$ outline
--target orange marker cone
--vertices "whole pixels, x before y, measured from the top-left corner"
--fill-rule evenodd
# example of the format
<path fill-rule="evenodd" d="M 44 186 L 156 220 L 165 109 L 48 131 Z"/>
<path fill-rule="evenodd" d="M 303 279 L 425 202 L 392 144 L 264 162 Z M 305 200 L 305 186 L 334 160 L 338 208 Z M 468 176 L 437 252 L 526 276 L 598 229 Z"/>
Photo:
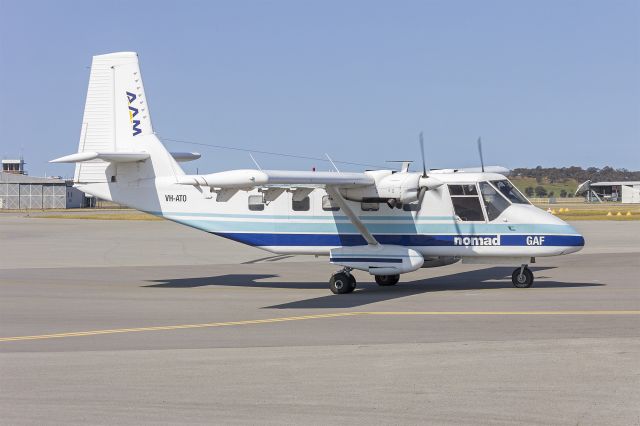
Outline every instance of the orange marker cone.
<path fill-rule="evenodd" d="M 607 214 L 607 216 L 612 216 L 612 214 L 610 210 Z"/>
<path fill-rule="evenodd" d="M 617 216 L 622 216 L 622 214 L 619 210 L 616 215 Z"/>
<path fill-rule="evenodd" d="M 631 212 L 629 210 L 626 214 L 626 216 L 632 216 Z"/>

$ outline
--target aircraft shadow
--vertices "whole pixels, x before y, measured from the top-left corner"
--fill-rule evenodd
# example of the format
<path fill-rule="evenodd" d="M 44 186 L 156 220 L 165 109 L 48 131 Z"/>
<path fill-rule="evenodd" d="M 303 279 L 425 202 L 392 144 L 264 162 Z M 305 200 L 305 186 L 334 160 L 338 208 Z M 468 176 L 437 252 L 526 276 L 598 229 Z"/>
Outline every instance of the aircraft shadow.
<path fill-rule="evenodd" d="M 493 267 L 489 268 L 406 282 L 401 281 L 397 286 L 389 287 L 381 287 L 373 282 L 359 282 L 358 287 L 352 294 L 338 295 L 329 294 L 325 296 L 281 304 L 263 307 L 263 309 L 317 309 L 350 308 L 366 305 L 373 303 L 425 293 L 443 291 L 464 291 L 489 289 L 512 288 L 511 275 L 513 268 L 509 267 Z M 144 287 L 163 288 L 192 288 L 206 286 L 252 287 L 292 289 L 325 289 L 329 292 L 327 282 L 285 282 L 259 281 L 264 279 L 277 278 L 276 274 L 227 274 L 218 276 L 158 280 Z M 534 288 L 560 288 L 602 286 L 606 284 L 548 281 L 535 281 Z M 534 273 L 554 268 L 550 267 L 533 267 Z M 538 274 L 537 279 L 546 278 Z"/>

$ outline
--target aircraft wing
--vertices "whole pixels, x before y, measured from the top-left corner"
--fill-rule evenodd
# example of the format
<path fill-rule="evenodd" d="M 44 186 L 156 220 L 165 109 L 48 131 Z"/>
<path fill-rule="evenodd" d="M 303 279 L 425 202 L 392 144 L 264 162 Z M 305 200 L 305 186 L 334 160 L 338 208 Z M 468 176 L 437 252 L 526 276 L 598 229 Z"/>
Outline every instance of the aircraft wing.
<path fill-rule="evenodd" d="M 296 186 L 324 186 L 329 185 L 339 187 L 351 187 L 371 185 L 375 183 L 374 178 L 364 173 L 319 172 L 315 171 L 258 170 L 250 169 L 234 170 L 204 175 L 186 175 L 177 177 L 177 183 L 185 185 L 206 186 L 213 188 L 230 189 L 248 189 L 258 186 L 281 186 L 285 185 Z"/>
<path fill-rule="evenodd" d="M 435 174 L 460 173 L 478 173 L 482 172 L 503 174 L 503 175 L 507 176 L 511 173 L 511 169 L 501 166 L 485 166 L 483 171 L 482 167 L 456 168 L 458 169 L 431 169 L 429 173 L 431 174 Z"/>

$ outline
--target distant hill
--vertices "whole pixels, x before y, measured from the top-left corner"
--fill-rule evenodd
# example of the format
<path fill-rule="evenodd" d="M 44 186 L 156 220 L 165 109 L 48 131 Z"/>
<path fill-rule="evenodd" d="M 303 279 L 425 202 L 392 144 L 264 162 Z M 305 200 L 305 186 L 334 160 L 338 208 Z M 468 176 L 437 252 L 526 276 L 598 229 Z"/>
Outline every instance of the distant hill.
<path fill-rule="evenodd" d="M 598 181 L 616 181 L 627 180 L 640 181 L 640 171 L 630 171 L 626 169 L 617 169 L 607 166 L 600 169 L 595 167 L 584 169 L 577 166 L 557 168 L 545 168 L 538 166 L 535 168 L 517 168 L 512 170 L 512 175 L 516 176 L 540 179 L 546 179 L 551 183 L 561 182 L 567 179 L 573 179 L 581 183 L 587 180 Z"/>
<path fill-rule="evenodd" d="M 601 181 L 640 181 L 640 171 L 630 171 L 626 169 L 617 169 L 607 166 L 600 169 L 593 167 L 585 169 L 580 167 L 544 168 L 540 166 L 534 168 L 519 168 L 513 169 L 510 178 L 517 187 L 529 197 L 572 197 L 579 184 L 589 179 L 594 182 Z"/>

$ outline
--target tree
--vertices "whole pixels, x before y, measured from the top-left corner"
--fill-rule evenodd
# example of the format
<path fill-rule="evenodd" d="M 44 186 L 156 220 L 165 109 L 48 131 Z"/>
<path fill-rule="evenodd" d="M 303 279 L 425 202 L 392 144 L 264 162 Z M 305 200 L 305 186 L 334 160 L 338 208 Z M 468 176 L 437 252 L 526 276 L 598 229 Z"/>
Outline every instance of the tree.
<path fill-rule="evenodd" d="M 534 188 L 530 186 L 525 188 L 525 193 L 527 197 L 532 197 L 534 194 Z"/>
<path fill-rule="evenodd" d="M 537 186 L 534 191 L 536 196 L 541 198 L 547 196 L 547 190 L 542 186 Z"/>
<path fill-rule="evenodd" d="M 565 189 L 561 189 L 563 190 L 560 190 L 560 197 L 562 198 L 566 198 L 568 194 L 566 190 Z"/>

